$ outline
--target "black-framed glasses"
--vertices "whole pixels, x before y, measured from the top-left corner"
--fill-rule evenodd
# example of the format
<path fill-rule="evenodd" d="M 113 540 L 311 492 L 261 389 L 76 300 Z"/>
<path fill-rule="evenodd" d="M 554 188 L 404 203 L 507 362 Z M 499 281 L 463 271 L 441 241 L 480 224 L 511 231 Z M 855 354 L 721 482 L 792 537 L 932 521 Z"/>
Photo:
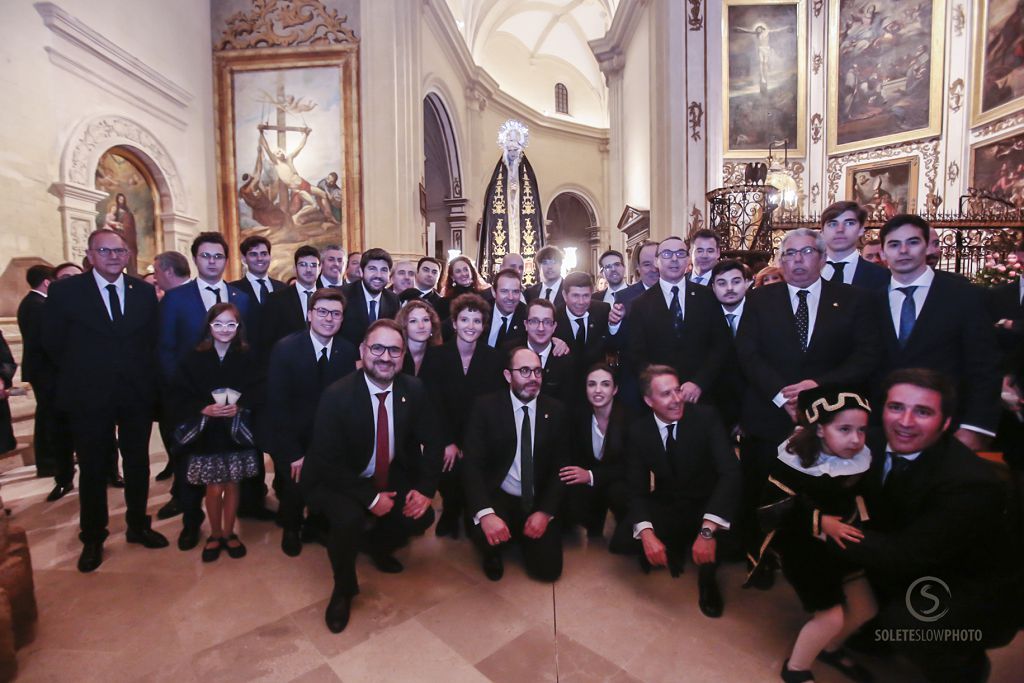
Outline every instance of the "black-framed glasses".
<path fill-rule="evenodd" d="M 821 251 L 815 247 L 807 246 L 798 250 L 796 249 L 787 249 L 781 253 L 781 259 L 788 261 L 792 260 L 799 254 L 804 258 L 810 258 L 812 254 L 821 253 Z"/>
<path fill-rule="evenodd" d="M 669 260 L 673 258 L 682 259 L 688 258 L 689 254 L 689 250 L 680 248 L 682 249 L 670 250 L 666 249 L 658 253 L 662 259 Z"/>
<path fill-rule="evenodd" d="M 105 258 L 111 256 L 122 257 L 128 254 L 129 250 L 123 247 L 114 248 L 104 247 L 98 247 L 93 250 L 99 255 Z"/>
<path fill-rule="evenodd" d="M 624 264 L 620 261 L 609 263 L 601 266 L 601 270 L 605 271 L 624 268 Z"/>
<path fill-rule="evenodd" d="M 374 344 L 369 346 L 370 353 L 376 357 L 382 357 L 386 350 L 390 358 L 395 359 L 401 356 L 403 352 L 403 348 L 399 346 L 388 346 L 381 344 Z"/>
<path fill-rule="evenodd" d="M 517 372 L 522 378 L 526 379 L 530 377 L 531 375 L 536 378 L 542 378 L 544 370 L 543 367 L 532 367 L 522 366 L 524 367 L 510 368 L 510 372 Z"/>
<path fill-rule="evenodd" d="M 323 319 L 331 318 L 332 319 L 341 319 L 343 315 L 343 310 L 334 310 L 321 307 L 314 307 L 313 310 L 318 318 Z"/>
<path fill-rule="evenodd" d="M 554 327 L 556 323 L 553 319 L 546 319 L 530 318 L 526 320 L 526 325 L 533 327 Z"/>
<path fill-rule="evenodd" d="M 218 253 L 202 252 L 198 254 L 199 258 L 206 260 L 218 262 L 227 259 L 224 253 Z"/>

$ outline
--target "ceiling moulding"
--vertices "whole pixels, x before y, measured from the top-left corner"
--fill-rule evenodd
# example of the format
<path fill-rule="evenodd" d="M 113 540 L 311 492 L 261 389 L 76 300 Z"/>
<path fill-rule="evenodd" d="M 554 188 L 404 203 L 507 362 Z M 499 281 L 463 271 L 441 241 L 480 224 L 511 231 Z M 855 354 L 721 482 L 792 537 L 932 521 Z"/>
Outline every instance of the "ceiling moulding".
<path fill-rule="evenodd" d="M 531 127 L 547 131 L 557 132 L 571 136 L 607 142 L 610 129 L 581 124 L 546 116 L 514 97 L 501 90 L 497 81 L 484 69 L 475 63 L 447 5 L 445 0 L 427 0 L 425 16 L 430 27 L 434 30 L 449 61 L 456 68 L 468 104 L 482 110 L 490 103 L 507 115 L 518 118 Z"/>
<path fill-rule="evenodd" d="M 588 43 L 603 71 L 609 68 L 616 71 L 621 69 L 624 65 L 624 53 L 634 32 L 639 24 L 644 10 L 649 0 L 621 0 L 615 13 L 609 30 L 603 37 L 593 40 Z"/>
<path fill-rule="evenodd" d="M 60 40 L 84 50 L 101 63 L 111 67 L 148 91 L 159 96 L 175 109 L 187 110 L 195 97 L 192 93 L 172 81 L 55 4 L 48 2 L 41 2 L 34 5 L 45 25 Z M 124 98 L 123 85 L 116 84 L 84 63 L 75 54 L 68 54 L 55 46 L 45 48 L 52 63 L 68 72 L 85 79 L 109 92 Z M 184 129 L 186 122 L 169 111 L 152 104 L 148 107 L 132 98 L 128 100 L 162 119 Z"/>

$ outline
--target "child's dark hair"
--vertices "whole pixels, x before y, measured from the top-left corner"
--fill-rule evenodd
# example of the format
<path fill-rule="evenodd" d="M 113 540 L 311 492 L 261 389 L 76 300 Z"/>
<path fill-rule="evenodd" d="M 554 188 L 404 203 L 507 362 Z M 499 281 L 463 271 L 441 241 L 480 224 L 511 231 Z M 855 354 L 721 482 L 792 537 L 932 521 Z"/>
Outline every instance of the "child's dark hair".
<path fill-rule="evenodd" d="M 204 334 L 203 338 L 195 348 L 199 351 L 208 351 L 214 348 L 211 327 L 212 322 L 220 315 L 225 312 L 231 312 L 238 324 L 237 332 L 229 348 L 233 350 L 247 351 L 249 347 L 246 339 L 244 322 L 239 310 L 233 303 L 218 303 L 211 307 L 207 313 Z"/>

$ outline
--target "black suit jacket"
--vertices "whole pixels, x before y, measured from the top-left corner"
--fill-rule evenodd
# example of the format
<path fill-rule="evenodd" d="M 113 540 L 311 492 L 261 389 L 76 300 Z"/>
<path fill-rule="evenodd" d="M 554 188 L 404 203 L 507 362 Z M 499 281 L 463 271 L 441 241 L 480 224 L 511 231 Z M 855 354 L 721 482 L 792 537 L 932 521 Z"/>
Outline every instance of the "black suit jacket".
<path fill-rule="evenodd" d="M 8 400 L 1 400 L 0 405 L 0 455 L 16 448 L 17 444 L 13 431 L 10 409 Z M 17 366 L 9 347 L 0 331 L 0 376 L 3 380 L 6 387 L 11 388 L 13 377 L 17 370 Z"/>
<path fill-rule="evenodd" d="M 556 327 L 554 335 L 566 342 L 573 351 L 572 355 L 577 365 L 578 371 L 583 372 L 596 362 L 605 362 L 606 354 L 610 351 L 616 351 L 620 348 L 621 326 L 616 335 L 611 335 L 608 320 L 611 309 L 610 305 L 601 301 L 592 300 L 588 308 L 588 317 L 585 343 L 582 354 L 575 348 L 574 333 L 575 328 L 574 315 L 564 306 L 558 308 L 555 319 Z"/>
<path fill-rule="evenodd" d="M 718 380 L 709 392 L 709 398 L 717 410 L 726 428 L 730 431 L 739 424 L 742 403 L 746 386 L 746 380 L 741 368 L 735 338 L 728 326 L 728 322 L 725 318 L 725 311 L 719 308 L 727 327 L 727 349 L 722 371 Z M 737 334 L 742 326 L 746 316 L 742 314 L 737 325 Z"/>
<path fill-rule="evenodd" d="M 542 282 L 538 282 L 525 289 L 524 294 L 527 304 L 540 297 L 544 286 Z M 563 279 L 552 303 L 557 308 L 565 304 L 563 293 L 565 287 Z"/>
<path fill-rule="evenodd" d="M 35 291 L 30 291 L 21 301 L 17 310 L 17 320 L 23 347 L 21 363 L 22 379 L 32 384 L 36 391 L 53 381 L 53 368 L 48 363 L 42 341 L 42 329 L 44 309 L 46 297 Z"/>
<path fill-rule="evenodd" d="M 359 477 L 369 464 L 375 447 L 377 407 L 368 390 L 364 373 L 360 369 L 329 386 L 322 395 L 316 415 L 311 443 L 306 453 L 300 484 L 308 500 L 315 505 L 332 497 L 349 496 L 368 509 L 377 493 L 372 479 Z M 389 467 L 388 489 L 392 491 L 416 490 L 430 499 L 435 494 L 441 470 L 443 451 L 434 410 L 424 386 L 418 378 L 399 373 L 393 379 L 394 455 Z"/>
<path fill-rule="evenodd" d="M 660 285 L 655 285 L 634 301 L 628 315 L 629 323 L 628 358 L 630 366 L 638 373 L 649 364 L 664 364 L 675 368 L 680 375 L 680 382 L 694 382 L 706 393 L 718 382 L 726 355 L 730 333 L 723 319 L 720 305 L 710 289 L 683 279 L 679 298 L 685 298 L 683 330 L 681 339 L 677 340 L 673 326 L 673 320 Z"/>
<path fill-rule="evenodd" d="M 463 448 L 462 475 L 467 501 L 467 511 L 473 515 L 486 508 L 493 507 L 492 501 L 513 464 L 519 440 L 510 392 L 505 390 L 482 397 L 477 401 L 468 423 Z M 564 487 L 558 476 L 559 469 L 568 464 L 570 424 L 560 403 L 541 394 L 536 400 L 535 431 L 533 438 L 534 480 L 535 484 L 534 509 L 555 516 L 560 508 Z"/>
<path fill-rule="evenodd" d="M 257 309 L 261 308 L 266 305 L 269 301 L 260 301 L 257 294 L 250 281 L 246 276 L 238 280 L 230 282 L 228 284 L 244 292 L 249 298 L 252 305 Z M 271 289 L 270 293 L 271 297 L 289 286 L 283 282 L 269 277 L 267 279 L 271 285 Z"/>
<path fill-rule="evenodd" d="M 858 263 L 851 285 L 857 287 L 867 290 L 874 291 L 880 291 L 886 289 L 888 285 L 890 277 L 890 273 L 888 269 L 866 260 L 862 257 L 858 257 Z"/>
<path fill-rule="evenodd" d="M 961 278 L 936 271 L 934 279 L 905 348 L 900 348 L 890 308 L 887 288 L 875 294 L 876 325 L 882 335 L 882 361 L 878 368 L 877 378 L 879 382 L 891 371 L 903 368 L 927 368 L 943 372 L 957 384 L 958 409 L 954 417 L 954 424 L 967 424 L 995 432 L 999 422 L 1001 381 L 997 343 L 983 290 Z"/>
<path fill-rule="evenodd" d="M 1024 344 L 1024 308 L 1021 304 L 1019 280 L 988 290 L 992 321 L 993 325 L 1000 320 L 1006 319 L 1014 321 L 1014 326 L 1011 330 L 996 329 L 996 335 L 1001 357 L 1001 368 L 1005 374 L 1011 371 L 1010 360 L 1014 355 Z M 23 366 L 23 377 L 25 371 Z"/>
<path fill-rule="evenodd" d="M 272 288 L 264 302 L 259 299 L 257 293 L 250 280 L 246 277 L 227 283 L 249 296 L 250 310 L 247 334 L 250 345 L 255 347 L 258 358 L 263 358 L 269 352 L 269 348 L 262 348 L 264 343 L 268 340 L 263 328 L 266 323 L 265 316 L 269 303 L 275 294 L 285 290 L 288 286 L 284 283 L 268 276 L 267 279 Z"/>
<path fill-rule="evenodd" d="M 543 366 L 544 371 L 542 383 L 541 393 L 562 403 L 568 408 L 580 395 L 575 384 L 575 362 L 572 358 L 572 354 L 556 357 L 552 351 L 548 353 L 547 360 Z M 507 339 L 500 348 L 501 371 L 505 369 L 509 356 L 516 347 L 529 345 L 525 338 Z M 503 381 L 503 372 L 498 372 Z"/>
<path fill-rule="evenodd" d="M 455 340 L 442 345 L 428 347 L 421 368 L 419 376 L 425 384 L 439 415 L 443 444 L 462 445 L 468 416 L 478 397 L 501 390 L 506 385 L 501 372 L 504 366 L 499 352 L 478 340 L 467 372 L 463 372 L 462 361 Z"/>
<path fill-rule="evenodd" d="M 620 303 L 628 307 L 630 303 L 646 291 L 643 287 L 642 283 L 638 282 L 619 291 L 615 297 L 615 302 Z M 595 291 L 592 295 L 592 299 L 596 301 L 603 301 L 607 292 L 607 288 Z"/>
<path fill-rule="evenodd" d="M 877 367 L 880 346 L 877 320 L 872 313 L 868 294 L 854 287 L 822 280 L 814 329 L 806 352 L 801 352 L 788 287 L 784 281 L 755 289 L 748 293 L 736 341 L 739 360 L 747 380 L 741 412 L 741 424 L 745 432 L 778 443 L 792 431 L 793 424 L 787 413 L 773 403 L 773 399 L 783 387 L 806 379 L 857 389 L 865 387 Z"/>
<path fill-rule="evenodd" d="M 432 306 L 442 321 L 445 321 L 449 316 L 449 301 L 441 296 L 436 290 L 432 290 L 424 294 L 416 287 L 412 287 L 402 292 L 399 296 L 400 303 L 404 305 L 406 303 L 413 300 L 421 300 Z"/>
<path fill-rule="evenodd" d="M 268 372 L 266 412 L 263 420 L 265 431 L 263 441 L 276 461 L 289 463 L 304 456 L 311 440 L 317 406 L 324 390 L 336 381 L 353 372 L 359 353 L 348 341 L 334 336 L 325 377 L 321 378 L 312 340 L 308 331 L 298 331 L 277 342 L 270 354 Z"/>
<path fill-rule="evenodd" d="M 595 488 L 607 486 L 611 482 L 625 480 L 626 456 L 626 439 L 629 421 L 627 411 L 622 401 L 616 400 L 613 404 L 604 441 L 602 458 L 598 461 L 593 452 L 592 435 L 592 426 L 593 414 L 592 410 L 584 411 L 575 421 L 576 425 L 573 463 L 592 472 Z"/>
<path fill-rule="evenodd" d="M 730 522 L 735 520 L 742 488 L 740 465 L 726 438 L 724 429 L 712 407 L 689 403 L 675 429 L 675 446 L 667 453 L 653 413 L 637 419 L 630 425 L 628 436 L 627 476 L 630 498 L 628 518 L 630 525 L 652 520 L 651 502 L 672 508 L 699 509 L 702 514 L 711 514 Z M 654 477 L 653 491 L 651 485 L 651 473 Z"/>
<path fill-rule="evenodd" d="M 261 307 L 260 345 L 265 354 L 270 353 L 276 343 L 285 337 L 296 332 L 308 329 L 307 312 L 305 305 L 305 294 L 299 291 L 293 286 L 287 286 L 282 289 L 274 292 L 266 303 Z"/>
<path fill-rule="evenodd" d="M 342 289 L 347 301 L 343 323 L 339 334 L 356 346 L 362 343 L 366 332 L 370 324 L 365 289 L 361 281 L 345 285 Z M 384 289 L 380 296 L 377 314 L 378 319 L 394 319 L 400 309 L 400 303 L 397 295 Z"/>
<path fill-rule="evenodd" d="M 119 404 L 145 412 L 152 411 L 156 400 L 158 379 L 156 350 L 159 319 L 155 289 L 140 279 L 125 275 L 124 317 L 116 324 L 111 320 L 93 274 L 87 273 L 51 283 L 44 312 L 42 334 L 45 350 L 57 367 L 57 404 L 60 409 L 78 415 L 101 413 Z"/>

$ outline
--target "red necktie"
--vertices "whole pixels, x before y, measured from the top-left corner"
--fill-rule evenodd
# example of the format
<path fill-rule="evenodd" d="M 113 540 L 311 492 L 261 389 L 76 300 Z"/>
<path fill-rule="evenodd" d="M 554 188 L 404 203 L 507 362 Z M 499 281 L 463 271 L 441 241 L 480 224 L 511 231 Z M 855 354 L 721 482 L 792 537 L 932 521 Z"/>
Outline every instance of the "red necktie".
<path fill-rule="evenodd" d="M 390 392 L 375 393 L 378 400 L 377 422 L 376 429 L 376 450 L 373 480 L 377 491 L 384 491 L 387 485 L 390 460 L 390 449 L 388 415 L 385 401 Z"/>

